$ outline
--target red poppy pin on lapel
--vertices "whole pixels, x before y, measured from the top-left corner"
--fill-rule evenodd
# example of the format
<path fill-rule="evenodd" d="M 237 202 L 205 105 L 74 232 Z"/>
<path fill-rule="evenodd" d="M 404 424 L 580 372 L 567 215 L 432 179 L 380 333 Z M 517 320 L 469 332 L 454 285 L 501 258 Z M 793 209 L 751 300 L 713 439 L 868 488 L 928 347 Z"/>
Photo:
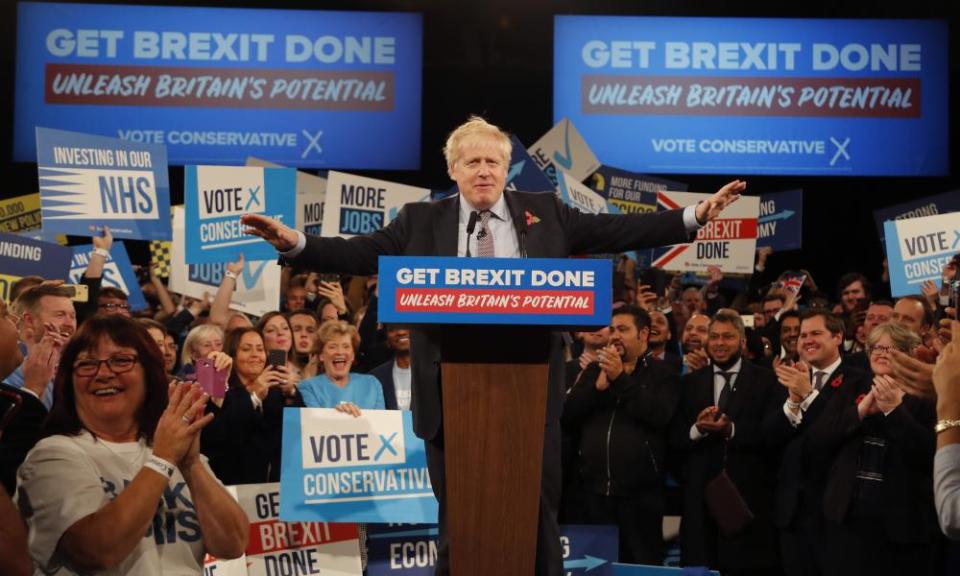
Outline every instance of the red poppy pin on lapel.
<path fill-rule="evenodd" d="M 843 374 L 839 375 L 830 382 L 831 387 L 836 388 L 837 388 L 842 384 L 843 378 Z"/>
<path fill-rule="evenodd" d="M 525 211 L 526 223 L 528 227 L 532 225 L 540 222 L 540 219 L 529 211 Z"/>

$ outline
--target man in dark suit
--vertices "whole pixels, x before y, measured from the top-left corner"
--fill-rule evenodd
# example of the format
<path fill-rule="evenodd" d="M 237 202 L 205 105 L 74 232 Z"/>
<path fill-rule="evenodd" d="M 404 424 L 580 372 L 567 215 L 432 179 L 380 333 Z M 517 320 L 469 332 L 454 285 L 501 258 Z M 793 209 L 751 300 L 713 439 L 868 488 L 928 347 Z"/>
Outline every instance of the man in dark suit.
<path fill-rule="evenodd" d="M 452 132 L 444 148 L 449 176 L 458 184 L 459 194 L 435 203 L 408 203 L 388 226 L 371 234 L 348 239 L 307 236 L 265 216 L 247 214 L 241 218 L 249 233 L 268 240 L 292 264 L 317 270 L 362 275 L 376 274 L 379 255 L 458 256 L 533 257 L 565 258 L 572 254 L 621 252 L 644 247 L 687 242 L 698 227 L 715 218 L 747 187 L 744 181 L 730 182 L 707 200 L 685 209 L 651 214 L 584 214 L 563 204 L 554 195 L 504 191 L 511 152 L 510 139 L 502 130 L 475 116 Z M 524 331 L 477 326 L 462 334 L 436 327 L 419 328 L 411 331 L 414 432 L 426 441 L 431 480 L 440 504 L 440 556 L 436 567 L 439 574 L 447 573 L 445 521 L 445 502 L 441 388 L 439 375 L 441 340 L 465 337 L 476 343 L 512 336 L 520 348 L 532 345 Z M 557 510 L 560 493 L 560 441 L 559 422 L 564 376 L 560 337 L 555 335 L 542 345 L 549 350 L 549 377 L 536 574 L 560 575 L 562 567 Z M 467 234 L 471 214 L 475 214 L 477 234 Z"/>
<path fill-rule="evenodd" d="M 385 330 L 387 347 L 393 352 L 393 358 L 374 368 L 370 373 L 378 379 L 383 389 L 385 408 L 389 410 L 409 410 L 411 397 L 410 354 L 410 331 L 406 328 L 398 326 L 387 326 Z"/>
<path fill-rule="evenodd" d="M 763 419 L 779 399 L 779 387 L 773 372 L 755 365 L 740 356 L 746 330 L 738 313 L 721 309 L 711 319 L 706 349 L 712 364 L 682 377 L 680 405 L 672 427 L 672 444 L 682 461 L 684 494 L 684 503 L 681 527 L 681 563 L 685 566 L 708 566 L 730 575 L 776 573 L 779 567 L 776 536 L 772 517 L 774 481 L 769 452 L 762 429 Z M 707 510 L 704 492 L 708 483 L 724 470 L 744 499 L 755 518 L 740 534 L 724 534 Z"/>
<path fill-rule="evenodd" d="M 775 522 L 781 530 L 781 548 L 784 571 L 787 576 L 821 576 L 824 572 L 825 560 L 823 552 L 823 498 L 827 472 L 840 447 L 837 443 L 817 441 L 824 436 L 816 433 L 818 421 L 824 413 L 834 413 L 842 408 L 838 405 L 852 402 L 858 395 L 870 391 L 870 380 L 866 373 L 844 365 L 841 355 L 844 333 L 844 321 L 825 309 L 810 309 L 802 313 L 798 346 L 801 361 L 794 365 L 782 363 L 776 367 L 776 374 L 786 393 L 784 402 L 769 413 L 764 427 L 769 441 L 783 446 L 776 496 Z"/>

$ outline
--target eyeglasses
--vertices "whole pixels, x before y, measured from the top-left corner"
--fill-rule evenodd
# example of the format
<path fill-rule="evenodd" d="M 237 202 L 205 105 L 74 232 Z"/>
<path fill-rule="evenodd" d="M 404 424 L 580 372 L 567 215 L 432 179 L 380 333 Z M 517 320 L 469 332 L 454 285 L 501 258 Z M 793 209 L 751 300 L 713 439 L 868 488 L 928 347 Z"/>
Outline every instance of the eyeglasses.
<path fill-rule="evenodd" d="M 98 305 L 98 308 L 101 308 L 109 310 L 119 309 L 128 310 L 130 306 L 126 303 L 104 303 Z"/>
<path fill-rule="evenodd" d="M 879 353 L 888 354 L 896 348 L 894 346 L 878 345 L 874 345 L 869 348 L 871 354 L 875 353 Z"/>
<path fill-rule="evenodd" d="M 115 374 L 120 374 L 130 371 L 138 361 L 138 356 L 133 354 L 116 354 L 104 360 L 92 359 L 86 359 L 75 362 L 73 366 L 74 374 L 80 376 L 94 376 L 100 371 L 100 365 L 105 363 L 110 370 Z"/>

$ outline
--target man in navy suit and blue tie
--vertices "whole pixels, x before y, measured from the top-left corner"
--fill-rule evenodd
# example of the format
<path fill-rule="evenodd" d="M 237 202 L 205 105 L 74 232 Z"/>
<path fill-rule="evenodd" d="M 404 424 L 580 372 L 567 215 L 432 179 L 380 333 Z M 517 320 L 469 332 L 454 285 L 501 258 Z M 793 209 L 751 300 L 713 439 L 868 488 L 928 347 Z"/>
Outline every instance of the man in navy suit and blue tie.
<path fill-rule="evenodd" d="M 555 194 L 505 191 L 512 149 L 509 135 L 480 117 L 472 117 L 449 135 L 444 150 L 449 177 L 456 182 L 460 193 L 434 203 L 408 203 L 386 227 L 367 235 L 348 239 L 311 237 L 262 215 L 244 215 L 242 221 L 249 233 L 268 240 L 289 263 L 314 270 L 362 275 L 376 274 L 379 255 L 564 258 L 574 254 L 613 253 L 688 242 L 697 229 L 714 219 L 745 190 L 746 183 L 735 179 L 695 206 L 658 213 L 614 215 L 582 213 L 560 202 Z M 436 573 L 448 574 L 445 507 L 446 503 L 440 372 L 441 329 L 434 327 L 411 328 L 412 406 L 415 432 L 426 441 L 431 480 L 440 505 L 440 548 Z M 560 335 L 551 335 L 547 404 L 536 567 L 537 575 L 557 576 L 563 571 L 557 510 L 560 497 L 560 415 L 565 374 Z M 474 343 L 505 337 L 502 329 L 477 326 L 468 335 Z"/>

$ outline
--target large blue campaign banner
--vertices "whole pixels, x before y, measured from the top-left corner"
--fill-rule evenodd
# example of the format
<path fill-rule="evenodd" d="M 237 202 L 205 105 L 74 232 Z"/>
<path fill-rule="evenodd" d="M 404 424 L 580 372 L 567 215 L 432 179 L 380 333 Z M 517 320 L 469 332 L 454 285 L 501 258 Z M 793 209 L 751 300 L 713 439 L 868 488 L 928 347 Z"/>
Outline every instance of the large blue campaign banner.
<path fill-rule="evenodd" d="M 262 214 L 293 226 L 296 220 L 296 169 L 282 168 L 210 166 L 187 166 L 185 172 L 185 218 L 186 264 L 196 264 L 234 261 L 242 254 L 249 260 L 267 260 L 276 258 L 276 249 L 264 240 L 244 233 L 240 218 L 245 214 Z"/>
<path fill-rule="evenodd" d="M 757 247 L 770 247 L 775 251 L 800 250 L 802 245 L 803 199 L 803 189 L 799 189 L 760 195 L 758 226 Z"/>
<path fill-rule="evenodd" d="M 379 286 L 378 317 L 381 322 L 407 323 L 503 324 L 577 326 L 604 326 L 609 322 L 611 307 L 611 289 L 612 263 L 608 260 L 580 259 L 531 259 L 380 256 L 379 261 Z M 528 214 L 528 226 L 535 224 Z"/>
<path fill-rule="evenodd" d="M 35 125 L 107 135 L 137 142 L 167 145 L 173 164 L 242 164 L 249 155 L 290 166 L 389 169 L 419 168 L 422 58 L 422 16 L 413 13 L 353 12 L 45 3 L 23 2 L 18 8 L 17 83 L 14 159 L 33 162 Z"/>
<path fill-rule="evenodd" d="M 304 408 L 284 410 L 280 503 L 280 518 L 285 521 L 383 522 L 437 522 L 438 506 L 429 478 L 423 441 L 414 435 L 411 412 L 391 410 L 364 410 L 358 418 L 326 408 Z"/>
<path fill-rule="evenodd" d="M 170 205 L 166 150 L 162 145 L 125 142 L 119 139 L 37 127 L 36 140 L 42 225 L 45 233 L 58 233 L 86 236 L 98 235 L 106 224 L 115 238 L 151 240 L 165 240 L 171 237 Z"/>
<path fill-rule="evenodd" d="M 554 119 L 569 118 L 602 162 L 638 172 L 675 173 L 934 176 L 948 174 L 948 53 L 946 20 L 851 20 L 556 16 L 554 36 Z"/>
<path fill-rule="evenodd" d="M 430 576 L 434 574 L 437 556 L 437 529 L 435 525 L 416 525 L 402 524 L 372 525 L 368 525 L 368 576 Z M 616 526 L 604 525 L 562 525 L 560 541 L 563 558 L 564 576 L 579 576 L 583 574 L 594 576 L 612 576 L 614 563 L 618 557 L 618 530 Z"/>
<path fill-rule="evenodd" d="M 72 249 L 54 243 L 46 242 L 15 234 L 0 233 L 0 274 L 13 277 L 23 277 L 31 275 L 38 275 L 51 280 L 66 279 L 70 268 L 72 253 Z"/>
<path fill-rule="evenodd" d="M 127 294 L 130 310 L 141 310 L 147 308 L 147 303 L 123 242 L 117 242 L 111 248 L 109 256 L 104 265 L 101 280 L 101 287 L 115 287 Z M 79 284 L 89 264 L 89 257 L 94 248 L 92 244 L 72 246 L 73 254 L 69 276 L 69 282 Z"/>

